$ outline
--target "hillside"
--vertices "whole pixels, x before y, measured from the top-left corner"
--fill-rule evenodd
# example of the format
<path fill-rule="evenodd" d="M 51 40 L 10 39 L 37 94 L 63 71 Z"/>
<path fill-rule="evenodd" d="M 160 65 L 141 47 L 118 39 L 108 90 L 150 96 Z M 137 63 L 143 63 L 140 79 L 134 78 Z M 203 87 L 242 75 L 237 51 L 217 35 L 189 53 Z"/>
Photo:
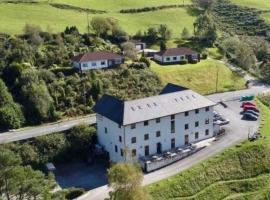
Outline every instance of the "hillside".
<path fill-rule="evenodd" d="M 14 3 L 8 3 L 4 1 L 0 2 L 0 32 L 15 34 L 21 33 L 26 23 L 40 25 L 44 30 L 48 29 L 54 32 L 60 32 L 67 26 L 71 26 L 76 25 L 81 32 L 86 32 L 87 22 L 87 16 L 86 11 L 89 12 L 89 20 L 95 16 L 110 17 L 117 19 L 122 27 L 130 34 L 134 34 L 139 30 L 144 30 L 151 26 L 156 26 L 160 24 L 166 24 L 173 30 L 173 34 L 175 37 L 179 35 L 184 27 L 192 30 L 195 17 L 191 11 L 187 8 L 168 8 L 155 11 L 127 14 L 120 13 L 120 10 L 125 9 L 149 7 L 156 7 L 166 5 L 182 5 L 182 1 L 172 0 L 168 1 L 162 0 L 152 0 L 146 1 L 140 0 L 136 1 L 128 0 L 129 1 L 119 0 L 115 1 L 111 0 L 85 0 L 83 1 L 74 0 L 35 1 L 14 1 Z M 184 4 L 189 4 L 190 0 L 186 0 Z"/>
<path fill-rule="evenodd" d="M 270 184 L 269 179 L 270 173 L 270 169 L 269 126 L 266 122 L 269 122 L 270 118 L 270 110 L 260 102 L 258 102 L 263 115 L 262 119 L 262 123 L 260 131 L 264 137 L 259 141 L 253 143 L 245 142 L 239 147 L 233 147 L 218 155 L 182 173 L 168 179 L 149 186 L 148 189 L 153 197 L 160 200 L 167 199 L 175 199 L 179 200 L 190 199 L 252 199 L 269 199 L 270 195 Z"/>

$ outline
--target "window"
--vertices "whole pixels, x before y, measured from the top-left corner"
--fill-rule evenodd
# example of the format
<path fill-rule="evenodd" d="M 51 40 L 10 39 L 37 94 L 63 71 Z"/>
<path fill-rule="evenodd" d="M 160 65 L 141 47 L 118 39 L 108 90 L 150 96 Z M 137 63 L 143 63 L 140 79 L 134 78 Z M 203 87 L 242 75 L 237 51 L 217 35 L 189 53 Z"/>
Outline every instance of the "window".
<path fill-rule="evenodd" d="M 144 121 L 144 126 L 148 126 L 148 121 Z"/>
<path fill-rule="evenodd" d="M 175 121 L 171 121 L 171 133 L 175 133 Z"/>
<path fill-rule="evenodd" d="M 104 131 L 107 135 L 108 131 L 106 127 L 105 126 Z"/>
<path fill-rule="evenodd" d="M 122 148 L 120 150 L 120 155 L 123 156 L 124 154 L 124 152 Z"/>
<path fill-rule="evenodd" d="M 172 138 L 171 141 L 171 149 L 174 149 L 175 147 L 175 138 Z"/>
<path fill-rule="evenodd" d="M 177 60 L 177 57 L 173 57 L 173 60 Z"/>
<path fill-rule="evenodd" d="M 198 139 L 199 137 L 199 133 L 197 132 L 195 132 L 195 139 Z"/>
<path fill-rule="evenodd" d="M 119 136 L 119 142 L 122 142 L 122 138 L 123 137 Z"/>
<path fill-rule="evenodd" d="M 156 121 L 156 123 L 160 123 L 161 119 L 160 121 L 160 118 L 157 118 Z"/>
<path fill-rule="evenodd" d="M 145 146 L 145 156 L 149 156 L 149 146 L 147 146 L 149 145 Z"/>
<path fill-rule="evenodd" d="M 161 133 L 162 132 L 158 131 L 156 133 L 156 137 L 160 137 Z"/>
<path fill-rule="evenodd" d="M 205 124 L 209 124 L 210 120 L 208 119 L 206 119 L 205 122 Z"/>
<path fill-rule="evenodd" d="M 148 140 L 149 138 L 149 134 L 145 134 L 144 136 L 144 140 Z"/>
<path fill-rule="evenodd" d="M 136 143 L 136 137 L 132 137 L 131 139 L 131 143 Z"/>
<path fill-rule="evenodd" d="M 208 136 L 209 134 L 209 129 L 206 129 L 205 131 L 205 135 Z"/>
<path fill-rule="evenodd" d="M 131 129 L 135 129 L 136 128 L 136 124 L 131 124 Z"/>
<path fill-rule="evenodd" d="M 167 56 L 166 61 L 170 61 L 170 57 L 168 57 Z"/>
<path fill-rule="evenodd" d="M 196 121 L 195 123 L 195 127 L 198 127 L 199 125 L 199 121 Z"/>
<path fill-rule="evenodd" d="M 199 113 L 199 109 L 196 109 L 195 112 L 197 115 Z"/>
<path fill-rule="evenodd" d="M 189 124 L 185 124 L 185 130 L 189 129 Z"/>
<path fill-rule="evenodd" d="M 97 66 L 96 62 L 92 62 L 91 65 L 92 66 Z"/>
<path fill-rule="evenodd" d="M 101 65 L 105 65 L 105 61 L 101 61 Z"/>
<path fill-rule="evenodd" d="M 87 67 L 88 67 L 87 63 L 83 63 L 82 67 L 86 68 Z"/>
<path fill-rule="evenodd" d="M 205 110 L 207 113 L 209 111 L 209 107 L 206 107 Z"/>
<path fill-rule="evenodd" d="M 175 119 L 175 115 L 171 115 L 171 120 L 174 120 Z"/>
<path fill-rule="evenodd" d="M 189 116 L 189 112 L 187 110 L 185 113 L 185 116 Z"/>
<path fill-rule="evenodd" d="M 132 156 L 135 157 L 136 155 L 136 149 L 132 149 Z"/>
<path fill-rule="evenodd" d="M 119 146 L 115 145 L 115 150 L 116 154 L 118 151 L 118 147 Z"/>

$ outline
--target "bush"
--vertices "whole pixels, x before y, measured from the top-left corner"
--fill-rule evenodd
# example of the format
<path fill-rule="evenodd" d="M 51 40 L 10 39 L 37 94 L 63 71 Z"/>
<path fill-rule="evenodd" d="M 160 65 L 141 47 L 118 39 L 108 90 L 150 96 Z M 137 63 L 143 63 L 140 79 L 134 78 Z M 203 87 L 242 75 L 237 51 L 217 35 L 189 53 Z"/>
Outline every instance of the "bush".
<path fill-rule="evenodd" d="M 72 67 L 57 67 L 59 68 L 55 68 L 51 69 L 52 72 L 56 74 L 60 73 L 61 71 L 65 76 L 69 76 L 72 75 L 77 72 L 77 69 Z"/>
<path fill-rule="evenodd" d="M 180 65 L 183 65 L 188 63 L 188 62 L 185 58 L 184 60 L 180 60 Z"/>
<path fill-rule="evenodd" d="M 207 53 L 204 53 L 201 55 L 201 59 L 207 59 L 208 56 Z"/>
<path fill-rule="evenodd" d="M 189 62 L 192 64 L 197 64 L 198 62 L 198 60 L 197 59 L 193 59 Z"/>
<path fill-rule="evenodd" d="M 143 62 L 135 62 L 131 64 L 130 67 L 132 68 L 139 69 L 143 69 L 147 68 L 147 65 Z"/>
<path fill-rule="evenodd" d="M 148 68 L 150 67 L 151 63 L 149 59 L 145 57 L 141 57 L 139 61 L 145 63 Z"/>
<path fill-rule="evenodd" d="M 82 195 L 83 193 L 84 195 L 85 190 L 81 188 L 70 188 L 67 192 L 65 196 L 65 197 L 67 200 L 71 200 L 76 198 Z"/>

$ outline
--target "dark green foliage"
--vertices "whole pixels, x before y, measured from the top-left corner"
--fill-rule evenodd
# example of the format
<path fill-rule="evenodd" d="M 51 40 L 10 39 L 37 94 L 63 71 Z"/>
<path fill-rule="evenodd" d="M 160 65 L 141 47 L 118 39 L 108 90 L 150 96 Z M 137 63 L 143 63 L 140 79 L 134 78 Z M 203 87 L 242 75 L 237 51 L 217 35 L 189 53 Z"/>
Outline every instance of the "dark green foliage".
<path fill-rule="evenodd" d="M 194 59 L 190 60 L 191 65 L 192 64 L 194 64 L 198 63 L 198 60 L 197 59 Z"/>
<path fill-rule="evenodd" d="M 85 191 L 84 189 L 78 188 L 71 188 L 66 192 L 65 197 L 67 200 L 72 200 L 82 195 Z"/>
<path fill-rule="evenodd" d="M 165 5 L 154 7 L 147 7 L 139 8 L 135 9 L 137 8 L 129 9 L 123 9 L 118 12 L 123 13 L 136 13 L 147 12 L 160 10 L 174 8 L 184 7 L 184 5 L 180 4 L 182 5 Z"/>
<path fill-rule="evenodd" d="M 7 88 L 2 80 L 0 78 L 0 129 L 6 129 L 17 128 L 21 127 L 25 120 L 21 109 L 19 105 L 15 103 L 10 93 L 9 93 Z"/>
<path fill-rule="evenodd" d="M 163 51 L 167 49 L 166 42 L 163 40 L 161 40 L 160 43 L 160 51 Z"/>
<path fill-rule="evenodd" d="M 130 67 L 138 70 L 147 68 L 147 64 L 143 62 L 132 62 L 134 63 L 130 64 Z"/>
<path fill-rule="evenodd" d="M 188 62 L 188 60 L 184 59 L 186 60 L 180 60 L 179 64 L 182 65 L 189 63 Z"/>
<path fill-rule="evenodd" d="M 139 61 L 145 63 L 148 68 L 150 67 L 151 63 L 151 61 L 146 57 L 142 56 Z"/>

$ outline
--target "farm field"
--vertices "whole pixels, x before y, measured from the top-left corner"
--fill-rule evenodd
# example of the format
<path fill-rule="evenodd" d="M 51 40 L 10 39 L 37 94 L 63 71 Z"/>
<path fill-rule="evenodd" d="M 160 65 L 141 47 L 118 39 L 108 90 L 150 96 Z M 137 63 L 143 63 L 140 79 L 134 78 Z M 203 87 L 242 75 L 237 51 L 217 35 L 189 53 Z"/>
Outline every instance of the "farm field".
<path fill-rule="evenodd" d="M 266 10 L 270 9 L 270 4 L 269 0 L 231 0 L 231 2 L 232 2 L 239 5 L 244 6 L 251 7 L 259 9 Z"/>
<path fill-rule="evenodd" d="M 110 17 L 117 19 L 122 27 L 130 34 L 134 34 L 139 30 L 144 30 L 151 26 L 157 26 L 161 24 L 167 24 L 172 29 L 174 38 L 175 37 L 179 36 L 183 28 L 186 27 L 192 32 L 193 28 L 193 23 L 196 17 L 186 8 L 177 8 L 160 10 L 151 12 L 147 12 L 132 14 L 123 14 L 119 13 L 119 9 L 130 8 L 139 8 L 145 6 L 156 6 L 168 4 L 179 4 L 179 1 L 173 0 L 169 1 L 159 0 L 144 1 L 140 0 L 136 1 L 126 1 L 126 3 L 122 0 L 113 1 L 111 4 L 107 0 L 100 1 L 96 0 L 78 1 L 65 0 L 65 1 L 56 0 L 52 3 L 64 3 L 82 8 L 88 8 L 106 11 L 106 13 L 100 14 L 90 14 L 89 19 L 95 16 Z M 63 31 L 67 25 L 68 26 L 76 25 L 81 32 L 86 32 L 87 22 L 87 18 L 86 13 L 75 10 L 62 9 L 51 6 L 47 1 L 40 1 L 36 3 L 0 3 L 0 32 L 11 34 L 17 34 L 22 32 L 22 30 L 26 23 L 40 25 L 45 30 L 49 27 L 54 32 Z"/>
<path fill-rule="evenodd" d="M 168 179 L 146 187 L 153 197 L 153 198 L 158 200 L 169 199 L 185 200 L 190 199 L 194 200 L 205 199 L 231 199 L 254 199 L 258 200 L 269 199 L 270 193 L 270 183 L 269 179 L 270 175 L 270 157 L 269 138 L 270 134 L 269 129 L 269 125 L 270 115 L 270 109 L 264 105 L 258 100 L 257 103 L 260 108 L 262 115 L 262 120 L 260 132 L 265 138 L 252 143 L 250 142 L 245 142 L 240 145 L 242 146 L 233 147 L 218 155 L 194 167 Z"/>
<path fill-rule="evenodd" d="M 164 85 L 169 82 L 185 86 L 190 88 L 200 93 L 204 94 L 208 94 L 216 92 L 216 86 L 217 68 L 219 68 L 218 92 L 221 92 L 238 89 L 243 89 L 246 87 L 244 86 L 245 82 L 244 79 L 240 77 L 232 75 L 232 71 L 222 63 L 211 59 L 203 60 L 197 64 L 177 65 L 173 65 L 163 66 L 156 63 L 152 61 L 151 68 L 152 70 L 157 73 L 161 80 Z"/>

